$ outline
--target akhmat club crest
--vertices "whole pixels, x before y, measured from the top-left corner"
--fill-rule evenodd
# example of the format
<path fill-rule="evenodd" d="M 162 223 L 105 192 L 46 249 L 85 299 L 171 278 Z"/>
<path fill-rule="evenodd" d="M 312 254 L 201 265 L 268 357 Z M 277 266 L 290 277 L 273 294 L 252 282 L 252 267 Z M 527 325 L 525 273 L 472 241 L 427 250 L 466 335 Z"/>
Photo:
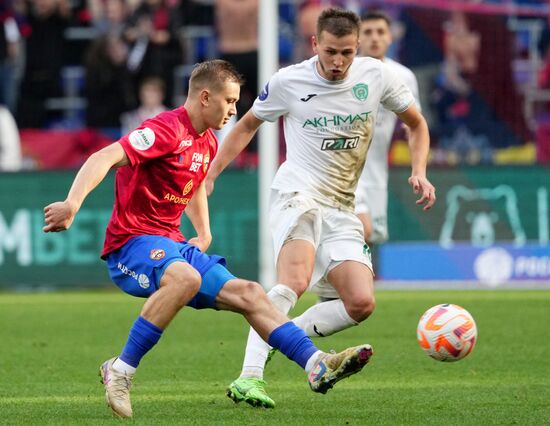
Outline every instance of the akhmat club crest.
<path fill-rule="evenodd" d="M 368 85 L 364 83 L 359 83 L 354 86 L 353 86 L 352 90 L 355 97 L 357 99 L 360 101 L 364 101 L 367 99 L 369 90 L 368 89 Z"/>

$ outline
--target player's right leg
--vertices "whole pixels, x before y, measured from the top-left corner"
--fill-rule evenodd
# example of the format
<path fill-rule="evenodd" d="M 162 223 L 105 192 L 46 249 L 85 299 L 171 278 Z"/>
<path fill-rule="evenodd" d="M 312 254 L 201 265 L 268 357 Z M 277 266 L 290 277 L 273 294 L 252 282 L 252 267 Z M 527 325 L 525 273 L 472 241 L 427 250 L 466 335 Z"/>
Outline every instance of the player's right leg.
<path fill-rule="evenodd" d="M 321 224 L 320 211 L 316 203 L 306 197 L 296 193 L 286 194 L 273 191 L 271 195 L 270 216 L 270 227 L 273 235 L 275 258 L 277 259 L 278 283 L 266 294 L 274 306 L 285 315 L 293 308 L 297 300 L 309 285 L 315 259 L 316 248 L 319 240 Z M 274 404 L 265 391 L 265 383 L 262 377 L 269 352 L 271 348 L 252 327 L 249 332 L 241 376 L 230 385 L 230 395 L 235 402 L 246 401 L 252 405 L 265 405 L 266 400 L 270 404 Z M 250 389 L 243 394 L 242 389 Z"/>
<path fill-rule="evenodd" d="M 133 377 L 142 357 L 156 345 L 165 329 L 180 309 L 192 299 L 200 288 L 201 276 L 192 266 L 185 262 L 178 250 L 177 244 L 167 238 L 150 236 L 134 237 L 120 249 L 108 255 L 107 260 L 111 277 L 120 288 L 131 295 L 148 298 L 139 316 L 130 330 L 127 342 L 120 355 L 104 362 L 100 368 L 100 375 L 105 388 L 107 403 L 118 417 L 132 417 L 132 408 L 130 398 L 130 390 Z"/>
<path fill-rule="evenodd" d="M 328 354 L 318 350 L 309 337 L 283 314 L 272 305 L 261 287 L 256 283 L 239 279 L 233 279 L 226 282 L 216 298 L 216 306 L 220 309 L 236 311 L 242 313 L 250 324 L 265 341 L 302 367 L 306 372 L 311 389 L 316 392 L 325 393 L 338 381 L 360 371 L 369 360 L 373 350 L 368 344 L 349 349 L 339 354 Z M 265 394 L 261 381 L 250 378 L 241 378 L 231 384 L 228 390 L 228 394 L 236 403 L 243 400 L 254 406 L 273 407 L 275 402 Z"/>
<path fill-rule="evenodd" d="M 267 294 L 270 301 L 279 311 L 285 315 L 293 308 L 299 296 L 307 289 L 313 268 L 315 256 L 315 247 L 307 240 L 294 239 L 286 242 L 282 248 L 279 257 L 278 266 L 280 282 L 285 284 L 277 284 Z M 244 401 L 254 406 L 273 407 L 275 403 L 268 395 L 265 388 L 266 383 L 263 378 L 263 373 L 271 346 L 263 339 L 252 326 L 249 332 L 242 369 L 240 376 L 229 385 L 228 396 L 236 402 Z"/>

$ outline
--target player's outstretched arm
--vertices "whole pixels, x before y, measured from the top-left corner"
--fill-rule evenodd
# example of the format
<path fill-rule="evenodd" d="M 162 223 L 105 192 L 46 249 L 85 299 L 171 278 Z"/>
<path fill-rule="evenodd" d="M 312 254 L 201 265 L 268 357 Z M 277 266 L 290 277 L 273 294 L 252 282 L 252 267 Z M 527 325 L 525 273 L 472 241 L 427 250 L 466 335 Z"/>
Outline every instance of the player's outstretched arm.
<path fill-rule="evenodd" d="M 69 191 L 67 198 L 63 201 L 52 203 L 44 208 L 45 220 L 46 225 L 42 228 L 44 232 L 58 232 L 68 229 L 71 225 L 86 196 L 103 180 L 110 169 L 128 164 L 129 160 L 125 152 L 120 143 L 116 142 L 91 155 L 82 166 L 76 176 Z"/>
<path fill-rule="evenodd" d="M 210 194 L 213 190 L 214 181 L 218 176 L 240 152 L 242 152 L 250 142 L 259 127 L 264 122 L 255 117 L 250 109 L 234 126 L 224 140 L 211 166 L 206 179 L 206 186 L 207 194 Z"/>
<path fill-rule="evenodd" d="M 208 202 L 206 192 L 205 183 L 204 180 L 194 194 L 190 202 L 186 207 L 185 211 L 191 222 L 198 236 L 188 240 L 188 243 L 195 245 L 203 252 L 207 250 L 212 240 L 209 218 Z"/>
<path fill-rule="evenodd" d="M 409 148 L 411 152 L 411 163 L 412 171 L 408 181 L 416 195 L 421 193 L 421 197 L 415 203 L 424 206 L 422 210 L 429 210 L 436 201 L 435 188 L 427 178 L 426 172 L 429 152 L 429 146 L 430 144 L 428 127 L 425 119 L 413 104 L 405 111 L 397 115 L 410 129 L 409 136 Z"/>

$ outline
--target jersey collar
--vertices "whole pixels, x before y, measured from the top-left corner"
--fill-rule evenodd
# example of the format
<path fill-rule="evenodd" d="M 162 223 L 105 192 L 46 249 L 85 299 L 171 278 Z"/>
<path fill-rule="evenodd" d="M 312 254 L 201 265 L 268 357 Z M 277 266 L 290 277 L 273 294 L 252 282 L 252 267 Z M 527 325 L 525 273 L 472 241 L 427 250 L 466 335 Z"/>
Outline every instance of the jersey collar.
<path fill-rule="evenodd" d="M 198 139 L 202 136 L 198 134 L 198 133 L 193 126 L 191 122 L 187 111 L 185 107 L 182 107 L 182 111 L 180 116 L 180 120 L 185 127 L 193 137 L 193 138 Z"/>

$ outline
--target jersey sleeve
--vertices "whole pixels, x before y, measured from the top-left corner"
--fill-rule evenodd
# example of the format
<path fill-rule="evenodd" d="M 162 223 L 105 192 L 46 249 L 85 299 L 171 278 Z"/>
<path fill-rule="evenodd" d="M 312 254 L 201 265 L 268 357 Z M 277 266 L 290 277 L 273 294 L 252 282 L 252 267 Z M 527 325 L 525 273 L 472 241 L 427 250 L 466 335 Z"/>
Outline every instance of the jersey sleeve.
<path fill-rule="evenodd" d="M 382 93 L 381 102 L 385 108 L 394 112 L 395 113 L 400 113 L 406 110 L 411 104 L 415 103 L 415 99 L 411 91 L 389 66 L 382 63 L 382 72 L 384 84 L 384 89 Z"/>
<path fill-rule="evenodd" d="M 126 153 L 132 165 L 143 163 L 155 158 L 161 157 L 169 153 L 173 153 L 178 149 L 179 143 L 176 133 L 170 123 L 163 119 L 162 114 L 154 118 L 146 121 L 142 125 L 120 139 L 119 141 Z"/>
<path fill-rule="evenodd" d="M 284 88 L 281 72 L 279 71 L 273 75 L 262 91 L 256 99 L 252 107 L 253 114 L 260 120 L 272 122 L 277 120 L 280 116 L 285 115 L 288 111 L 288 102 L 285 101 Z"/>

